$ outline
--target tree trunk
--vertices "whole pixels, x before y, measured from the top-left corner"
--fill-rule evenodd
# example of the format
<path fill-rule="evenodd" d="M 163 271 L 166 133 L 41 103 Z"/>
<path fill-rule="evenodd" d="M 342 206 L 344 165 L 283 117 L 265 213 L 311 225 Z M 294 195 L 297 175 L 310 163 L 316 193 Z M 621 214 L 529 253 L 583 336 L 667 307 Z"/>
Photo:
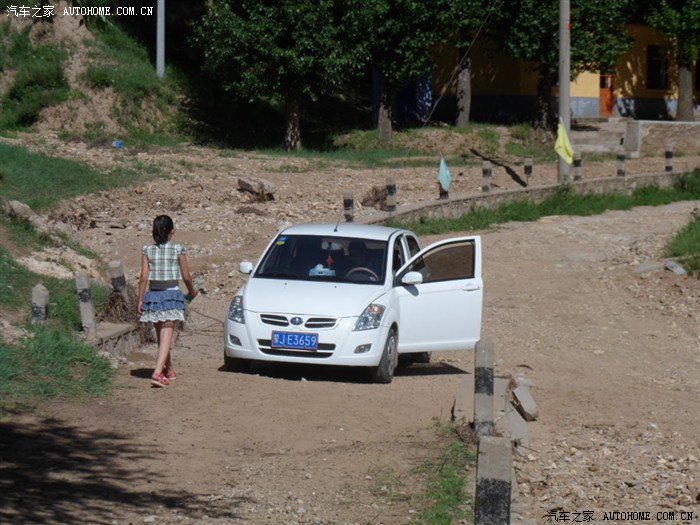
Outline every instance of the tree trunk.
<path fill-rule="evenodd" d="M 676 121 L 694 121 L 693 92 L 693 84 L 692 63 L 684 63 L 679 65 L 679 93 L 676 117 Z"/>
<path fill-rule="evenodd" d="M 286 115 L 285 140 L 285 147 L 288 151 L 301 149 L 300 121 L 299 100 L 298 96 L 292 96 L 286 100 L 285 109 Z"/>
<path fill-rule="evenodd" d="M 469 124 L 470 118 L 471 94 L 471 71 L 470 60 L 468 57 L 463 63 L 458 75 L 457 86 L 457 111 L 456 128 L 465 127 Z"/>
<path fill-rule="evenodd" d="M 542 143 L 545 143 L 551 140 L 553 136 L 552 130 L 555 125 L 557 119 L 552 107 L 552 88 L 556 83 L 556 77 L 552 74 L 544 67 L 540 67 L 537 88 L 536 112 L 534 123 L 534 128 Z"/>
<path fill-rule="evenodd" d="M 385 142 L 390 142 L 392 138 L 392 97 L 388 86 L 382 74 L 381 80 L 380 93 L 380 99 L 378 115 L 378 132 L 380 141 Z"/>

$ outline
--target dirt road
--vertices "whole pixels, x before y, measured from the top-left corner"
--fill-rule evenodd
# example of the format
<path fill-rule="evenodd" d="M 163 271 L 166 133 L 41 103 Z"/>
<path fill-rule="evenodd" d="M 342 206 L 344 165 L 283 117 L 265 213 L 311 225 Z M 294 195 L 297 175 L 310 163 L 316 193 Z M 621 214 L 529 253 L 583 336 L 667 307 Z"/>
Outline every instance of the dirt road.
<path fill-rule="evenodd" d="M 473 369 L 472 354 L 444 353 L 432 364 L 406 370 L 390 385 L 369 385 L 361 372 L 307 368 L 260 367 L 250 374 L 222 372 L 221 323 L 227 304 L 224 294 L 212 294 L 194 301 L 190 332 L 183 332 L 173 353 L 179 379 L 166 391 L 148 388 L 155 348 L 145 347 L 117 371 L 117 390 L 113 397 L 85 404 L 53 403 L 38 416 L 22 416 L 2 422 L 4 468 L 0 469 L 0 521 L 15 523 L 92 523 L 403 524 L 416 522 L 420 502 L 413 498 L 420 477 L 415 468 L 438 453 L 441 445 L 435 422 L 447 422 L 459 381 Z M 516 462 L 526 515 L 541 523 L 546 512 L 596 511 L 643 510 L 652 512 L 684 509 L 698 513 L 700 428 L 700 282 L 656 267 L 664 242 L 689 220 L 698 203 L 685 203 L 586 217 L 549 217 L 536 223 L 507 225 L 484 233 L 485 306 L 483 332 L 496 342 L 497 373 L 524 376 L 532 382 L 531 390 L 540 408 L 541 419 L 530 424 L 531 442 Z"/>

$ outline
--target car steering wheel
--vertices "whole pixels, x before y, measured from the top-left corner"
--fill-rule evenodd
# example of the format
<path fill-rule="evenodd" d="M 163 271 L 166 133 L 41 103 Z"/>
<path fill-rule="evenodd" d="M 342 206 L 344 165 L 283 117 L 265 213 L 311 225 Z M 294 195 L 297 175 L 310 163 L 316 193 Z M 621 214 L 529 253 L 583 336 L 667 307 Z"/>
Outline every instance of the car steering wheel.
<path fill-rule="evenodd" d="M 370 277 L 374 279 L 374 281 L 379 281 L 379 277 L 372 269 L 365 267 L 356 267 L 349 271 L 346 275 L 346 277 L 348 277 L 357 272 L 364 272 L 370 275 Z"/>

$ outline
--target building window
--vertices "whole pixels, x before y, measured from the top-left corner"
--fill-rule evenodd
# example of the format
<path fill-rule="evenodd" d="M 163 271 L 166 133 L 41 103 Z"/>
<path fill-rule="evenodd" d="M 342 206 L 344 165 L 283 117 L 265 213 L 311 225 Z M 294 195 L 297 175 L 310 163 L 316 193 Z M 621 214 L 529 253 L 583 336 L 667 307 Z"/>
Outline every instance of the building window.
<path fill-rule="evenodd" d="M 665 51 L 661 46 L 647 46 L 647 89 L 666 89 L 668 86 L 668 63 Z"/>

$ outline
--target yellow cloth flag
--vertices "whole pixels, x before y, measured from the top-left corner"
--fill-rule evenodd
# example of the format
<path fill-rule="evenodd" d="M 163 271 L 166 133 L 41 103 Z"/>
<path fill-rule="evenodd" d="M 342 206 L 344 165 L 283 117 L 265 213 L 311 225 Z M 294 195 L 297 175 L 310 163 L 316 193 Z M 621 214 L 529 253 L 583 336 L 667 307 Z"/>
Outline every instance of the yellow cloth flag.
<path fill-rule="evenodd" d="M 557 137 L 554 148 L 557 153 L 569 164 L 573 164 L 573 156 L 574 154 L 572 146 L 567 135 L 566 130 L 563 124 L 560 119 L 558 127 Z"/>

